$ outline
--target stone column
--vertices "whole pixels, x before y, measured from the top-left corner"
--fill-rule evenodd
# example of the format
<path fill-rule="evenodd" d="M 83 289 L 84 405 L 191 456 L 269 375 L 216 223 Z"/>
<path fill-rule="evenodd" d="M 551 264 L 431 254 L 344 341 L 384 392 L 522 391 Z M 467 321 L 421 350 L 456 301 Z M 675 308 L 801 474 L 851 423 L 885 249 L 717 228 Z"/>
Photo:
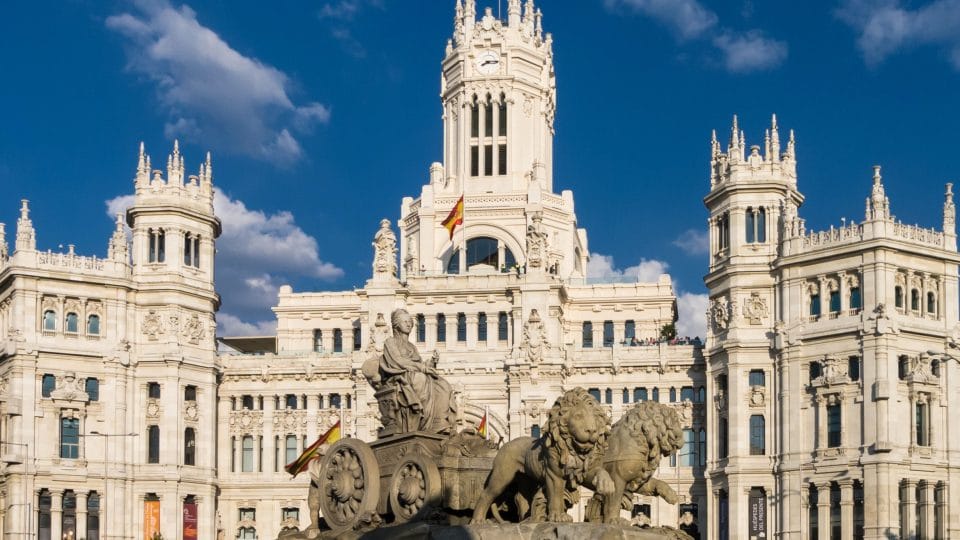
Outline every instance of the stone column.
<path fill-rule="evenodd" d="M 486 346 L 490 349 L 496 348 L 498 341 L 498 332 L 499 312 L 494 312 L 492 313 L 487 313 L 487 341 Z"/>
<path fill-rule="evenodd" d="M 84 492 L 76 492 L 76 530 L 75 539 L 86 538 L 87 522 L 87 512 L 88 494 Z"/>
<path fill-rule="evenodd" d="M 467 332 L 466 337 L 466 346 L 471 350 L 477 348 L 478 334 L 478 320 L 479 318 L 477 313 L 466 314 L 466 328 Z"/>
<path fill-rule="evenodd" d="M 51 490 L 51 540 L 58 540 L 62 538 L 62 514 L 63 490 Z"/>
<path fill-rule="evenodd" d="M 842 272 L 838 272 L 838 292 L 840 296 L 840 308 L 839 315 L 846 314 L 849 308 L 849 303 L 848 294 L 849 290 L 846 284 L 846 272 L 840 271 Z"/>
<path fill-rule="evenodd" d="M 447 349 L 452 348 L 457 341 L 457 313 L 455 313 L 446 315 L 446 345 Z"/>
<path fill-rule="evenodd" d="M 854 507 L 853 492 L 853 480 L 849 479 L 839 481 L 841 496 L 840 504 L 841 508 L 841 538 L 853 538 L 853 511 Z"/>
<path fill-rule="evenodd" d="M 917 480 L 908 478 L 903 480 L 901 484 L 901 525 L 903 533 L 903 540 L 917 540 L 916 521 L 916 505 L 917 507 L 916 494 Z"/>
<path fill-rule="evenodd" d="M 830 482 L 819 482 L 816 484 L 817 490 L 817 508 L 818 530 L 818 540 L 830 540 L 831 535 L 830 518 Z"/>
<path fill-rule="evenodd" d="M 267 471 L 272 472 L 280 470 L 280 464 L 275 463 L 276 459 L 275 443 L 274 422 L 276 403 L 273 395 L 264 396 L 263 423 L 263 432 L 265 440 L 265 446 L 269 448 L 268 457 L 264 466 Z M 316 395 L 308 399 L 308 404 L 310 399 L 317 400 Z M 198 511 L 198 515 L 204 515 Z"/>
<path fill-rule="evenodd" d="M 595 321 L 592 327 L 593 341 L 593 348 L 603 348 L 603 322 L 601 321 L 598 325 Z"/>
<path fill-rule="evenodd" d="M 818 275 L 819 285 L 820 316 L 821 317 L 829 317 L 829 293 L 830 295 L 828 279 L 823 275 Z"/>
<path fill-rule="evenodd" d="M 936 496 L 935 501 L 935 509 L 934 532 L 935 537 L 944 539 L 948 537 L 948 529 L 947 525 L 948 517 L 950 513 L 948 503 L 948 494 L 945 482 L 937 482 L 935 489 Z"/>
<path fill-rule="evenodd" d="M 917 532 L 917 537 L 925 540 L 934 538 L 935 524 L 934 487 L 934 483 L 930 481 L 923 481 L 921 484 L 921 498 L 919 502 L 920 519 L 919 520 L 921 530 Z"/>
<path fill-rule="evenodd" d="M 817 439 L 815 447 L 818 451 L 827 448 L 827 430 L 826 407 L 827 400 L 824 396 L 818 395 L 815 399 L 817 409 L 816 413 L 817 417 L 816 427 L 817 425 Z"/>
<path fill-rule="evenodd" d="M 426 350 L 432 350 L 436 347 L 437 341 L 436 342 L 437 332 L 437 324 L 436 315 L 430 316 L 426 314 L 424 318 L 425 322 L 425 341 L 424 345 Z"/>
<path fill-rule="evenodd" d="M 353 345 L 354 343 L 354 332 L 360 331 L 355 327 L 351 325 L 347 329 L 343 330 L 342 339 L 343 337 L 343 351 L 346 353 L 352 353 L 354 349 Z"/>
<path fill-rule="evenodd" d="M 615 321 L 614 324 L 614 346 L 625 341 L 625 321 Z"/>

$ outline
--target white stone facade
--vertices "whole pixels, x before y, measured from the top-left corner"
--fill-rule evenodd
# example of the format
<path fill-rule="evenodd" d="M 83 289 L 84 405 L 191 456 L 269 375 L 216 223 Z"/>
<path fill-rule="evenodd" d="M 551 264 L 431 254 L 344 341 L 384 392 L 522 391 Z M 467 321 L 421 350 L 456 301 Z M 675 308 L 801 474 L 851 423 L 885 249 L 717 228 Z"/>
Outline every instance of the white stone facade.
<path fill-rule="evenodd" d="M 305 474 L 292 481 L 282 468 L 339 419 L 347 436 L 376 438 L 379 410 L 360 368 L 387 338 L 391 311 L 405 307 L 419 323 L 410 337 L 454 387 L 460 427 L 471 428 L 487 413 L 490 437 L 505 440 L 539 430 L 555 397 L 576 385 L 589 389 L 616 419 L 635 401 L 652 398 L 679 408 L 686 444 L 677 459 L 665 459 L 657 475 L 680 492 L 681 508 L 638 496 L 634 520 L 689 528 L 704 538 L 830 538 L 833 526 L 841 538 L 960 538 L 960 436 L 948 420 L 960 393 L 956 367 L 930 354 L 957 343 L 958 302 L 955 210 L 948 185 L 941 231 L 919 229 L 894 220 L 877 170 L 862 222 L 808 233 L 800 214 L 793 133 L 782 146 L 775 119 L 762 148 L 748 146 L 735 124 L 725 153 L 714 136 L 708 207 L 711 243 L 707 347 L 698 340 L 661 340 L 661 332 L 676 320 L 676 296 L 668 275 L 651 284 L 587 280 L 588 234 L 578 223 L 571 191 L 554 191 L 552 143 L 556 96 L 551 40 L 532 1 L 508 0 L 505 20 L 477 13 L 474 0 L 457 1 L 453 35 L 442 64 L 443 162 L 433 164 L 418 196 L 403 198 L 397 222 L 372 220 L 372 275 L 364 288 L 345 292 L 297 292 L 282 286 L 276 308 L 277 336 L 222 340 L 234 351 L 217 354 L 215 342 L 214 242 L 221 228 L 212 208 L 212 166 L 208 157 L 197 175 L 187 177 L 177 148 L 169 155 L 165 179 L 141 149 L 135 180 L 135 203 L 126 216 L 132 243 L 119 221 L 105 259 L 39 251 L 25 201 L 10 250 L 0 224 L 0 524 L 5 538 L 59 538 L 70 529 L 77 538 L 103 538 L 143 538 L 148 509 L 158 505 L 163 538 L 183 539 L 182 516 L 187 505 L 196 505 L 198 538 L 273 538 L 283 527 L 308 525 Z M 462 196 L 464 222 L 451 234 L 443 222 Z"/>

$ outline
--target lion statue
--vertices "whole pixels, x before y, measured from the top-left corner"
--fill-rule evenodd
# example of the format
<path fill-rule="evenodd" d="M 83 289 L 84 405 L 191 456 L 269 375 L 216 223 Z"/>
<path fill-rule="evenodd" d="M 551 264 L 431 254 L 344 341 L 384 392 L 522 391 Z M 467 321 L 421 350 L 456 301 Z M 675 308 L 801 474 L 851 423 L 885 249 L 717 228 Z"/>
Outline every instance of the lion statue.
<path fill-rule="evenodd" d="M 557 399 L 550 412 L 544 434 L 539 438 L 523 437 L 512 440 L 498 451 L 483 491 L 476 504 L 471 523 L 483 523 L 492 504 L 495 518 L 502 522 L 496 502 L 512 494 L 517 508 L 518 520 L 523 520 L 529 511 L 529 521 L 569 522 L 573 519 L 565 512 L 578 499 L 578 487 L 586 481 L 599 492 L 609 496 L 614 491 L 614 485 L 600 461 L 610 427 L 610 420 L 601 406 L 585 389 L 579 387 L 565 393 Z"/>
<path fill-rule="evenodd" d="M 620 508 L 631 509 L 633 494 L 659 496 L 672 505 L 677 502 L 677 493 L 666 483 L 652 477 L 662 458 L 682 448 L 682 430 L 679 416 L 674 408 L 656 402 L 642 401 L 626 412 L 612 427 L 602 461 L 602 466 L 614 484 L 614 490 L 604 495 L 595 490 L 595 495 L 587 505 L 586 521 L 610 523 L 618 523 Z M 597 476 L 587 474 L 585 486 L 592 489 L 589 480 Z"/>

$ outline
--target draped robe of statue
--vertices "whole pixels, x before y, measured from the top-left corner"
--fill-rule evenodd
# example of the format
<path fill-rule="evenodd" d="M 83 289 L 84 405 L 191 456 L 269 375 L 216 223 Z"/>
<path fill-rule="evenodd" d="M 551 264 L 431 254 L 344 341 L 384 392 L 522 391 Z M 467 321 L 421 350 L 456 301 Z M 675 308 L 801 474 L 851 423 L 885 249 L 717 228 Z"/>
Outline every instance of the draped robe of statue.
<path fill-rule="evenodd" d="M 436 370 L 425 363 L 420 356 L 415 346 L 407 339 L 391 335 L 384 343 L 383 354 L 380 359 L 380 375 L 384 385 L 393 385 L 397 390 L 396 398 L 400 409 L 399 423 L 402 431 L 425 431 L 435 433 L 448 433 L 452 431 L 456 418 L 452 390 L 448 382 L 441 377 Z"/>

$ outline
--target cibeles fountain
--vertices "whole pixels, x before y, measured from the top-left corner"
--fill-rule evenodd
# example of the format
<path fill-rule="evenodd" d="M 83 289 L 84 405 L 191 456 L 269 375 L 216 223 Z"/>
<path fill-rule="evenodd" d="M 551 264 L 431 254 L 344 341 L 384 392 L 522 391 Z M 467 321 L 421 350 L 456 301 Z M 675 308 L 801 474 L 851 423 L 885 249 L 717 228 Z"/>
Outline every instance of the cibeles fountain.
<path fill-rule="evenodd" d="M 660 460 L 682 447 L 679 415 L 670 407 L 649 401 L 638 403 L 613 424 L 602 406 L 582 387 L 567 391 L 554 402 L 540 437 L 519 437 L 500 446 L 471 429 L 455 432 L 456 409 L 450 384 L 435 370 L 436 358 L 424 360 L 408 338 L 414 322 L 402 308 L 390 315 L 393 333 L 363 365 L 363 374 L 374 389 L 382 421 L 376 441 L 368 442 L 348 437 L 333 443 L 310 466 L 311 482 L 308 497 L 312 524 L 304 531 L 285 531 L 279 539 L 381 539 L 416 538 L 497 540 L 562 538 L 591 539 L 685 539 L 691 537 L 676 529 L 631 526 L 621 515 L 621 509 L 632 509 L 634 494 L 657 496 L 674 505 L 678 496 L 668 484 L 653 477 Z M 581 500 L 581 489 L 592 491 L 583 523 L 574 523 L 568 510 Z"/>

